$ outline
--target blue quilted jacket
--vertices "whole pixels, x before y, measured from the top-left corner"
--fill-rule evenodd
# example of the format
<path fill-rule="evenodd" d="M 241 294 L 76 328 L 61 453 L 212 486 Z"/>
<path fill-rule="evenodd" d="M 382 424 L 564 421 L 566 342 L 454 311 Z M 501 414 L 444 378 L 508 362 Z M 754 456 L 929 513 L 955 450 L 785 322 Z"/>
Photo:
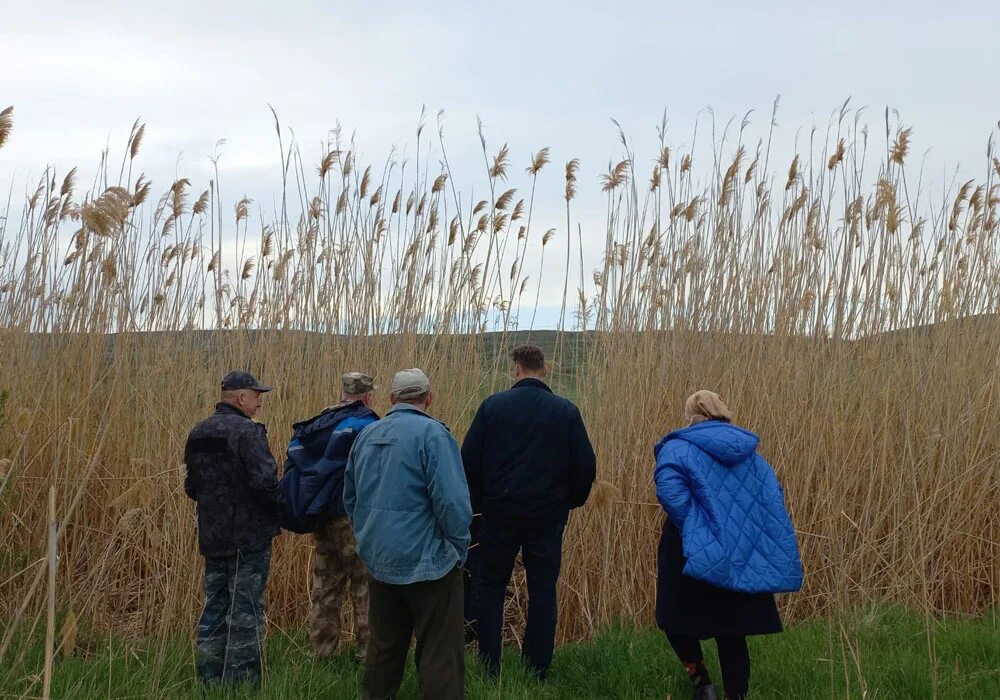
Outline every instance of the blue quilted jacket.
<path fill-rule="evenodd" d="M 654 479 L 658 499 L 681 534 L 686 562 L 683 575 L 729 590 L 750 593 L 797 591 L 801 587 L 803 576 L 800 557 L 792 524 L 784 505 L 783 491 L 771 467 L 756 451 L 759 440 L 752 432 L 720 421 L 706 421 L 668 434 L 653 448 L 656 460 Z"/>

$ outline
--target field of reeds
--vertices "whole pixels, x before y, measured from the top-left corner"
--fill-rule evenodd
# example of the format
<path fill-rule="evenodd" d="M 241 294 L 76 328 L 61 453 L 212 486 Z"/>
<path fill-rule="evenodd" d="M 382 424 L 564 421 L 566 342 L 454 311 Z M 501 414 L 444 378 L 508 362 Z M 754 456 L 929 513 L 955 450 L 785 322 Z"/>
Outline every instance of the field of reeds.
<path fill-rule="evenodd" d="M 552 360 L 554 388 L 579 402 L 599 457 L 599 482 L 587 507 L 571 516 L 561 586 L 560 638 L 580 639 L 617 620 L 651 621 L 656 544 L 663 515 L 651 491 L 652 444 L 679 423 L 684 397 L 699 387 L 720 391 L 743 424 L 762 435 L 761 450 L 778 469 L 797 528 L 806 570 L 804 591 L 781 600 L 788 620 L 834 615 L 869 601 L 886 601 L 929 612 L 977 614 L 995 604 L 1000 594 L 1000 439 L 997 432 L 1000 348 L 1000 167 L 991 133 L 978 178 L 925 192 L 906 126 L 844 109 L 789 164 L 772 156 L 772 137 L 744 142 L 744 124 L 713 132 L 712 158 L 695 161 L 662 130 L 656 153 L 634 153 L 623 135 L 619 159 L 599 181 L 580 179 L 577 159 L 554 163 L 548 148 L 520 154 L 483 139 L 482 200 L 465 201 L 471 185 L 451 177 L 446 138 L 432 123 L 418 130 L 416 156 L 368 166 L 336 130 L 321 153 L 304 152 L 275 119 L 283 167 L 274 172 L 279 214 L 262 222 L 249 201 L 222 201 L 217 181 L 178 180 L 158 189 L 142 174 L 143 124 L 137 123 L 118 157 L 105 153 L 86 187 L 70 172 L 47 171 L 29 198 L 12 197 L 0 221 L 0 658 L 16 658 L 18 638 L 44 629 L 49 604 L 61 621 L 57 642 L 73 644 L 75 628 L 139 637 L 167 637 L 191 630 L 200 604 L 200 570 L 193 507 L 182 491 L 182 445 L 191 426 L 213 408 L 220 375 L 230 368 L 249 368 L 275 386 L 263 413 L 276 455 L 283 456 L 291 425 L 333 401 L 342 371 L 365 370 L 385 381 L 400 367 L 421 366 L 437 390 L 434 411 L 461 437 L 481 397 L 508 384 L 507 348 L 528 338 L 542 342 Z M 306 620 L 310 539 L 285 534 L 278 540 L 268 598 L 271 625 L 295 629 Z M 558 260 L 561 313 L 555 331 L 531 328 L 547 269 Z M 563 183 L 559 225 L 538 224 L 534 192 L 541 179 Z M 599 189 L 607 202 L 604 222 L 578 221 L 573 204 L 582 188 Z M 0 113 L 0 168 L 5 140 L 17 138 L 12 109 Z M 48 498 L 55 488 L 55 550 L 49 545 Z M 601 250 L 597 269 L 583 269 L 584 251 Z M 519 583 L 510 615 L 520 619 L 525 608 Z M 55 578 L 48 577 L 49 550 L 59 555 Z"/>

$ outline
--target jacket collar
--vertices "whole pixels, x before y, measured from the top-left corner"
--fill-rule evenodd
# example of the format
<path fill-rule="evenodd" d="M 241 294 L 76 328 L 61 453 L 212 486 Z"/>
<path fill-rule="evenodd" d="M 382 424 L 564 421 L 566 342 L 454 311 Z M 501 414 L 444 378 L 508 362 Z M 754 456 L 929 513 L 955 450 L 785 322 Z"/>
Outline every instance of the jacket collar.
<path fill-rule="evenodd" d="M 399 412 L 410 412 L 422 415 L 428 415 L 427 413 L 412 405 L 407 403 L 398 403 L 391 406 L 387 414 L 387 415 Z"/>
<path fill-rule="evenodd" d="M 240 416 L 252 420 L 243 411 L 229 403 L 223 402 L 216 403 L 216 413 L 231 414 Z"/>
<path fill-rule="evenodd" d="M 548 392 L 553 393 L 550 387 L 543 381 L 539 379 L 531 377 L 528 377 L 520 380 L 514 384 L 512 388 L 516 389 L 523 388 L 531 388 L 540 389 Z"/>
<path fill-rule="evenodd" d="M 442 421 L 410 404 L 404 403 L 397 403 L 390 408 L 385 417 L 387 417 L 395 413 L 399 414 L 408 413 L 414 414 L 425 417 L 441 425 L 450 432 L 449 426 Z"/>

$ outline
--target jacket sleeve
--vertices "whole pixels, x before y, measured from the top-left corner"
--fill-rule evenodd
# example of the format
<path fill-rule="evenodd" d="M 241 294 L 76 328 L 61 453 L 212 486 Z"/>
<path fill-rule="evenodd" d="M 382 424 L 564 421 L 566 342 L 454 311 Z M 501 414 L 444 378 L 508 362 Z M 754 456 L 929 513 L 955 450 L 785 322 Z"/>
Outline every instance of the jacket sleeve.
<path fill-rule="evenodd" d="M 432 432 L 427 436 L 425 445 L 427 486 L 432 508 L 439 527 L 445 539 L 455 547 L 460 559 L 460 564 L 464 564 L 471 539 L 470 530 L 472 519 L 472 509 L 460 451 L 457 442 L 444 428 Z"/>
<path fill-rule="evenodd" d="M 664 448 L 661 452 L 661 457 L 657 459 L 654 474 L 654 481 L 657 498 L 672 523 L 681 531 L 689 510 L 692 496 L 689 488 L 686 474 L 683 468 L 673 456 L 668 449 Z"/>
<path fill-rule="evenodd" d="M 596 457 L 580 412 L 574 406 L 570 420 L 570 444 L 571 448 L 570 479 L 569 495 L 571 508 L 577 508 L 582 506 L 586 503 L 596 476 Z"/>
<path fill-rule="evenodd" d="M 194 475 L 191 468 L 192 456 L 187 443 L 186 442 L 184 453 L 185 476 L 184 485 L 184 491 L 189 498 L 197 500 L 197 492 Z"/>
<path fill-rule="evenodd" d="M 238 446 L 239 459 L 244 468 L 248 486 L 264 502 L 269 503 L 277 508 L 284 505 L 285 500 L 277 479 L 277 464 L 269 447 L 264 426 L 257 424 L 253 424 L 241 434 Z"/>
<path fill-rule="evenodd" d="M 344 474 L 343 497 L 343 504 L 348 517 L 353 523 L 357 497 L 355 475 L 355 464 L 359 440 L 356 439 L 350 450 L 347 463 Z"/>
<path fill-rule="evenodd" d="M 474 513 L 482 513 L 482 456 L 485 445 L 486 421 L 484 408 L 485 404 L 481 404 L 462 443 L 461 456 L 468 485 L 472 509 Z"/>

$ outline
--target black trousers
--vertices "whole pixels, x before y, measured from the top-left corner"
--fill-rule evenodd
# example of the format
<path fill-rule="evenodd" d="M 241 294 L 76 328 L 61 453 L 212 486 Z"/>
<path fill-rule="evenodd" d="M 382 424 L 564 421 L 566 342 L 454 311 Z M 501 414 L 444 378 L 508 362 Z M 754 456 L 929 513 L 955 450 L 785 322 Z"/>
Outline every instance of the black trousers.
<path fill-rule="evenodd" d="M 394 585 L 372 580 L 369 589 L 369 621 L 371 637 L 366 657 L 362 691 L 362 700 L 394 700 L 402 681 L 411 638 L 416 635 L 415 660 L 421 697 L 426 700 L 461 700 L 464 696 L 463 578 L 461 570 L 456 568 L 441 579 L 404 585 Z"/>
<path fill-rule="evenodd" d="M 743 700 L 749 692 L 750 658 L 745 636 L 723 636 L 716 639 L 726 697 L 735 700 Z M 701 644 L 697 637 L 682 635 L 667 634 L 668 640 L 683 664 L 697 664 L 703 662 Z"/>
<path fill-rule="evenodd" d="M 470 531 L 471 543 L 463 569 L 464 595 L 465 640 L 466 644 L 478 641 L 479 631 L 478 619 L 479 609 L 476 581 L 479 567 L 480 552 L 479 545 L 481 516 L 475 516 Z"/>
<path fill-rule="evenodd" d="M 563 522 L 539 527 L 497 522 L 486 519 L 481 526 L 475 589 L 478 599 L 479 655 L 488 673 L 496 675 L 500 671 L 505 596 L 518 552 L 521 552 L 527 578 L 528 598 L 528 613 L 522 648 L 522 656 L 527 667 L 543 680 L 552 661 L 557 617 L 556 589 L 561 563 L 562 537 L 565 526 Z"/>

